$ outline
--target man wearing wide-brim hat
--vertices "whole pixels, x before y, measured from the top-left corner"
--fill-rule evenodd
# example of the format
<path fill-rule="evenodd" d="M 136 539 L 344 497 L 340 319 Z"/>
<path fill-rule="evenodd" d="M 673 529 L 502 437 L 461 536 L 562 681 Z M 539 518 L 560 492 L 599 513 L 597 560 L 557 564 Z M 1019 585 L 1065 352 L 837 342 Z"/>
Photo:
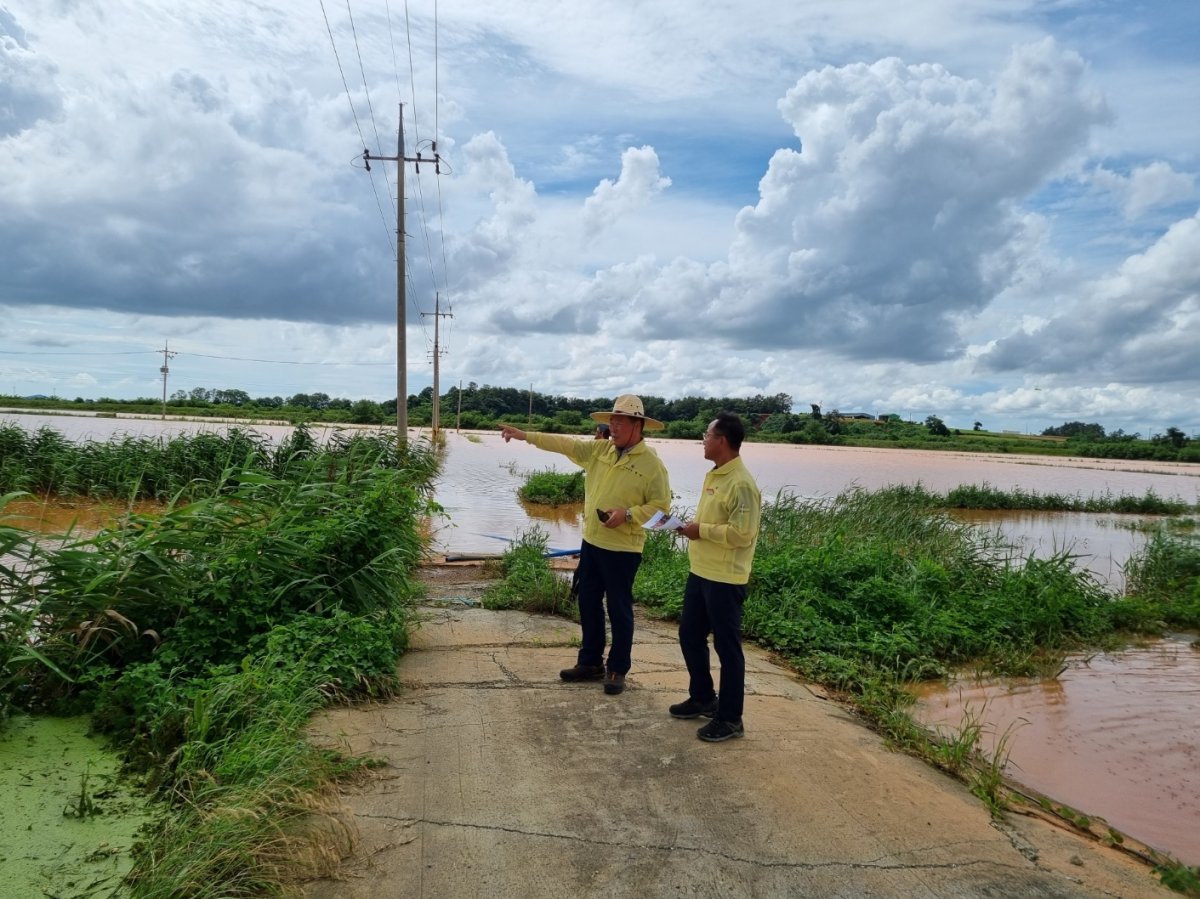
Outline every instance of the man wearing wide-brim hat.
<path fill-rule="evenodd" d="M 612 411 L 592 412 L 592 419 L 609 426 L 610 437 L 607 441 L 525 431 L 505 424 L 500 430 L 506 442 L 514 438 L 568 457 L 586 471 L 581 553 L 576 578 L 582 637 L 576 665 L 559 672 L 564 681 L 604 680 L 604 691 L 611 695 L 622 693 L 630 666 L 634 626 L 632 589 L 644 546 L 645 532 L 641 525 L 656 513 L 669 509 L 671 495 L 667 471 L 657 454 L 643 440 L 644 429 L 662 429 L 663 423 L 646 415 L 640 397 L 626 394 L 615 399 Z M 605 661 L 605 597 L 612 634 L 612 643 Z"/>

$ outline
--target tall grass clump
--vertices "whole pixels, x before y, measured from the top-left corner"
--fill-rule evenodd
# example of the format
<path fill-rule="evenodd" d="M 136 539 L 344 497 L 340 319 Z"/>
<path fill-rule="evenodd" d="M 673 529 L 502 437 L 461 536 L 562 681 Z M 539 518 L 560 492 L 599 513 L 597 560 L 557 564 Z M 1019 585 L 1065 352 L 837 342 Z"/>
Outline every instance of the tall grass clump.
<path fill-rule="evenodd" d="M 950 668 L 972 660 L 1000 672 L 1025 673 L 1044 662 L 1052 665 L 1065 649 L 1103 637 L 1112 627 L 1107 614 L 1111 599 L 1087 572 L 1075 568 L 1068 554 L 1022 561 L 995 538 L 932 509 L 928 494 L 918 488 L 902 487 L 870 492 L 852 489 L 831 500 L 807 501 L 785 494 L 766 505 L 744 615 L 744 633 L 792 657 L 806 674 L 888 708 L 895 693 L 888 685 L 944 675 Z M 638 596 L 666 612 L 681 591 L 687 566 L 649 556 L 639 573 Z"/>
<path fill-rule="evenodd" d="M 583 502 L 584 496 L 584 474 L 582 470 L 566 473 L 549 470 L 530 473 L 518 491 L 519 497 L 527 502 L 548 505 L 560 505 Z"/>
<path fill-rule="evenodd" d="M 294 480 L 293 470 L 302 470 L 317 460 L 340 465 L 353 458 L 395 467 L 399 452 L 388 432 L 337 432 L 321 446 L 306 427 L 301 426 L 277 443 L 255 432 L 234 427 L 224 431 L 162 436 L 123 435 L 104 442 L 89 440 L 73 442 L 46 426 L 31 434 L 12 424 L 0 424 L 0 491 L 18 490 L 48 496 L 83 496 L 126 499 L 187 500 L 208 494 L 216 485 L 224 485 L 226 471 L 257 471 Z"/>
<path fill-rule="evenodd" d="M 95 728 L 113 737 L 173 811 L 139 849 L 130 881 L 135 896 L 246 896 L 277 892 L 300 846 L 314 859 L 314 838 L 330 830 L 305 826 L 331 778 L 345 772 L 349 764 L 309 746 L 301 730 L 314 709 L 336 697 L 384 695 L 394 686 L 394 667 L 407 642 L 407 598 L 415 591 L 410 574 L 422 551 L 421 521 L 433 508 L 429 489 L 438 463 L 429 448 L 354 437 L 326 449 L 296 444 L 262 459 L 257 469 L 228 468 L 186 503 L 175 497 L 159 517 L 135 514 L 92 536 L 68 536 L 57 544 L 32 548 L 1 527 L 0 543 L 17 562 L 1 569 L 5 703 L 29 710 L 92 712 Z"/>
<path fill-rule="evenodd" d="M 1189 629 L 1200 629 L 1200 537 L 1193 529 L 1158 527 L 1125 565 L 1126 593 L 1116 610 L 1120 627 L 1147 632 L 1158 632 L 1168 626 Z"/>
<path fill-rule="evenodd" d="M 548 536 L 544 530 L 536 526 L 521 534 L 500 559 L 502 579 L 486 588 L 482 598 L 483 607 L 490 609 L 519 609 L 530 612 L 573 615 L 575 611 L 571 598 L 571 584 L 551 567 L 546 555 Z"/>

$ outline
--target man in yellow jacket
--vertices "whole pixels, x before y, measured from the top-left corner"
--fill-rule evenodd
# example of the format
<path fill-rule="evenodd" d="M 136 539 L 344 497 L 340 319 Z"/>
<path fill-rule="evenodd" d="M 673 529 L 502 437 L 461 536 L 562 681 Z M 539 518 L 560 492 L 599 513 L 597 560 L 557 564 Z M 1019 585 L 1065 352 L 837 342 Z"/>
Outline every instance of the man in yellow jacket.
<path fill-rule="evenodd" d="M 709 424 L 703 439 L 704 456 L 715 465 L 706 475 L 694 519 L 676 531 L 688 539 L 689 573 L 685 588 L 679 630 L 679 642 L 689 674 L 689 698 L 668 708 L 673 718 L 692 719 L 703 716 L 713 719 L 697 731 L 699 739 L 713 743 L 744 735 L 743 717 L 745 666 L 740 630 L 743 608 L 761 517 L 761 494 L 739 455 L 745 429 L 739 416 L 723 411 Z M 721 668 L 719 693 L 715 691 L 710 669 L 708 636 L 711 632 Z"/>
<path fill-rule="evenodd" d="M 581 550 L 576 582 L 582 634 L 576 665 L 559 673 L 564 681 L 604 680 L 604 692 L 611 695 L 622 693 L 630 666 L 634 628 L 632 588 L 644 546 L 645 532 L 641 525 L 659 511 L 668 510 L 671 496 L 667 472 L 657 454 L 643 440 L 644 429 L 662 429 L 662 423 L 645 415 L 641 399 L 633 394 L 618 397 L 611 412 L 593 412 L 591 418 L 609 427 L 609 440 L 586 439 L 525 431 L 506 425 L 500 429 L 506 442 L 514 438 L 568 457 L 586 471 Z M 605 664 L 605 596 L 613 641 Z"/>

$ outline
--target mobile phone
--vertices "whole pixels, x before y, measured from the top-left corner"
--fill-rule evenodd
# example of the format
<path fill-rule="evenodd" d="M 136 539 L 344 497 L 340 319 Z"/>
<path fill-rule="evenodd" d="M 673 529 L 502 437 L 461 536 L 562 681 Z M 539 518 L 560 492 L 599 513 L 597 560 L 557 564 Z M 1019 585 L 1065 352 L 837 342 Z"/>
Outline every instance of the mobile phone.
<path fill-rule="evenodd" d="M 602 522 L 607 522 L 611 514 L 604 510 L 598 508 L 596 512 L 598 519 Z"/>

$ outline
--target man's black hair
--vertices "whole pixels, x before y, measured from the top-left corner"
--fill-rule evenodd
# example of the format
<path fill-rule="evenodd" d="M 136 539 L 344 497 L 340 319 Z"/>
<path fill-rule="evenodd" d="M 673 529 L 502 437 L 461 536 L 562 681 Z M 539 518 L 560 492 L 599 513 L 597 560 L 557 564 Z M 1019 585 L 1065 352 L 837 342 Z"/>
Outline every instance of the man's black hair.
<path fill-rule="evenodd" d="M 740 447 L 745 437 L 745 429 L 741 418 L 733 412 L 723 411 L 716 415 L 713 426 L 713 432 L 725 438 L 732 451 L 736 453 L 740 451 Z"/>

